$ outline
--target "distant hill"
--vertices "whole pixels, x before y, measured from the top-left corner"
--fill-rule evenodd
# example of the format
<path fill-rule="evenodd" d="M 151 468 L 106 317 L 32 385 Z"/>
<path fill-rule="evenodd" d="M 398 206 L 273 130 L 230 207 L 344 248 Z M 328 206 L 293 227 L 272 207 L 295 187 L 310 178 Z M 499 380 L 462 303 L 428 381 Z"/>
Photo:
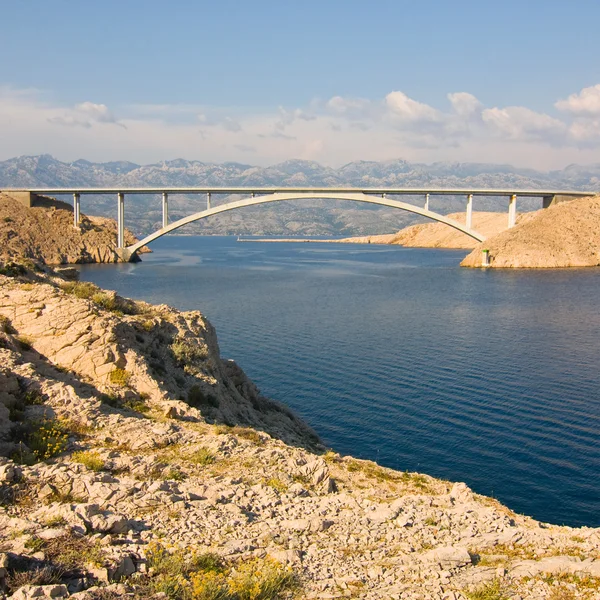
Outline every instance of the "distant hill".
<path fill-rule="evenodd" d="M 595 191 L 600 190 L 600 164 L 584 166 L 573 165 L 561 170 L 546 172 L 515 168 L 509 165 L 440 162 L 427 165 L 400 160 L 378 162 L 362 161 L 353 162 L 336 169 L 305 160 L 290 160 L 266 168 L 237 163 L 214 164 L 179 159 L 147 165 L 139 165 L 124 161 L 94 163 L 82 159 L 69 163 L 62 162 L 49 155 L 19 157 L 0 162 L 0 187 L 123 186 L 320 186 L 472 187 L 476 188 L 511 187 L 539 189 L 544 188 L 565 188 Z M 186 227 L 185 233 L 325 236 L 341 236 L 391 233 L 420 220 L 413 215 L 397 210 L 337 201 L 314 200 L 255 207 L 223 214 Z M 127 225 L 138 234 L 147 233 L 158 227 L 161 219 L 160 199 L 150 196 L 136 196 L 127 200 Z M 202 209 L 205 199 L 197 196 L 173 196 L 170 200 L 171 219 L 175 219 Z M 86 197 L 82 201 L 82 209 L 89 214 L 114 217 L 116 199 L 107 196 Z M 464 198 L 432 198 L 432 208 L 444 214 L 463 210 Z M 475 209 L 503 211 L 505 207 L 501 199 L 475 199 Z M 539 200 L 519 200 L 519 211 L 540 208 Z M 226 201 L 223 197 L 214 199 L 215 204 Z M 413 202 L 422 203 L 423 199 L 415 198 Z"/>

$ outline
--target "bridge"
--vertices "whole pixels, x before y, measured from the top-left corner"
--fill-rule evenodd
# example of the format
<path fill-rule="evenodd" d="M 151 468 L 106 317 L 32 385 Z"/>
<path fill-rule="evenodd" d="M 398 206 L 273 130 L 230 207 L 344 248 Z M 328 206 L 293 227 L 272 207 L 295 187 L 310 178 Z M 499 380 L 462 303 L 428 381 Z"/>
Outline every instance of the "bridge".
<path fill-rule="evenodd" d="M 282 187 L 234 187 L 226 188 L 204 187 L 158 187 L 154 188 L 65 188 L 3 189 L 30 207 L 37 195 L 61 196 L 73 195 L 74 226 L 79 228 L 81 196 L 112 194 L 117 196 L 117 254 L 123 262 L 135 260 L 138 250 L 157 239 L 190 223 L 224 212 L 267 203 L 307 199 L 330 199 L 366 203 L 400 209 L 443 223 L 481 242 L 486 240 L 484 236 L 472 228 L 473 197 L 504 197 L 508 199 L 508 228 L 516 224 L 516 209 L 517 197 L 535 197 L 543 199 L 543 208 L 562 201 L 588 196 L 593 192 L 544 190 L 400 188 L 322 188 L 300 187 L 296 188 Z M 162 227 L 133 245 L 125 246 L 125 196 L 141 194 L 162 196 Z M 169 223 L 169 194 L 202 195 L 206 198 L 206 209 Z M 431 196 L 465 196 L 466 206 L 464 224 L 431 210 L 429 206 Z M 212 206 L 214 196 L 224 196 L 237 195 L 246 196 L 242 199 Z M 392 196 L 418 196 L 424 199 L 423 207 L 392 198 Z"/>

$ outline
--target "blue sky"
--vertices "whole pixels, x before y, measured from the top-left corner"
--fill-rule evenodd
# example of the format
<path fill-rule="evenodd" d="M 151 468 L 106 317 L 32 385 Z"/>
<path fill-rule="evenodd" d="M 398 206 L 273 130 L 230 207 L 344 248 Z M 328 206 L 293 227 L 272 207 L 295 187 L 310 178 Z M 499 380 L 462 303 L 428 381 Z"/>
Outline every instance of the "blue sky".
<path fill-rule="evenodd" d="M 205 160 L 235 160 L 263 164 L 292 157 L 311 158 L 331 164 L 360 159 L 408 158 L 414 160 L 485 160 L 548 168 L 571 162 L 600 161 L 600 77 L 595 24 L 600 21 L 600 3 L 586 0 L 507 2 L 373 0 L 281 2 L 275 0 L 202 2 L 113 1 L 91 2 L 26 0 L 2 5 L 4 59 L 0 63 L 0 158 L 47 151 L 67 160 L 82 156 L 95 160 L 128 159 L 140 162 L 182 157 Z M 447 96 L 459 93 L 464 95 L 459 106 Z"/>

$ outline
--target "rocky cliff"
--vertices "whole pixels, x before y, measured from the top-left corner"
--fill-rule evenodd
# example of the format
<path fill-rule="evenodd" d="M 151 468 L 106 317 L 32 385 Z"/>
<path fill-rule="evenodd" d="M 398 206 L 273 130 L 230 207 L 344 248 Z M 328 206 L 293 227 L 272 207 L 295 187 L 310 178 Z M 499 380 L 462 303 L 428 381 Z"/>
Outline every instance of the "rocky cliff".
<path fill-rule="evenodd" d="M 51 198 L 42 198 L 35 207 L 29 208 L 22 205 L 8 194 L 0 192 L 0 258 L 11 259 L 27 258 L 46 264 L 57 264 L 103 262 L 119 262 L 115 252 L 117 235 L 115 220 L 103 217 L 89 217 L 82 215 L 79 229 L 73 226 L 73 208 L 69 205 Z M 124 238 L 128 245 L 134 243 L 137 239 L 127 230 Z"/>
<path fill-rule="evenodd" d="M 284 407 L 263 397 L 236 364 L 221 358 L 213 328 L 201 314 L 130 301 L 86 283 L 64 281 L 55 274 L 4 263 L 0 269 L 0 585 L 12 599 L 71 598 L 94 600 L 121 598 L 205 599 L 336 598 L 452 600 L 518 598 L 599 598 L 600 530 L 543 524 L 510 511 L 496 501 L 473 493 L 466 485 L 383 468 L 373 463 L 325 451 L 314 432 Z"/>
<path fill-rule="evenodd" d="M 482 267 L 483 248 L 489 250 L 490 266 L 494 268 L 546 268 L 587 267 L 600 265 L 600 195 L 559 204 L 550 208 L 527 214 L 514 227 L 488 239 L 479 245 L 462 261 L 461 266 L 472 267 Z"/>

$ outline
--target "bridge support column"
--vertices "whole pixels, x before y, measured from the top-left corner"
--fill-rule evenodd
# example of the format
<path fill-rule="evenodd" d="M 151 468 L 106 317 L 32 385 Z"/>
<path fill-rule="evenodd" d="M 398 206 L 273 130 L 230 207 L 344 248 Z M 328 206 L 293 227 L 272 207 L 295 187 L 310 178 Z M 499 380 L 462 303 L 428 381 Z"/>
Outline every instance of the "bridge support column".
<path fill-rule="evenodd" d="M 425 210 L 429 210 L 429 203 L 430 195 L 428 192 L 425 197 L 425 203 L 424 208 Z"/>
<path fill-rule="evenodd" d="M 125 247 L 124 238 L 124 193 L 119 192 L 118 195 L 117 225 L 117 248 L 121 249 Z"/>
<path fill-rule="evenodd" d="M 162 196 L 162 226 L 163 228 L 167 226 L 168 224 L 168 193 L 163 191 Z"/>
<path fill-rule="evenodd" d="M 206 195 L 207 205 L 207 210 L 210 210 L 211 208 L 211 193 L 209 192 L 208 191 Z"/>
<path fill-rule="evenodd" d="M 517 195 L 513 194 L 510 198 L 509 202 L 508 219 L 508 228 L 514 227 L 516 223 L 516 207 Z"/>
<path fill-rule="evenodd" d="M 74 217 L 74 227 L 79 230 L 80 218 L 80 194 L 78 193 L 74 193 L 73 195 Z"/>
<path fill-rule="evenodd" d="M 466 218 L 466 227 L 469 229 L 473 228 L 472 227 L 472 216 L 473 198 L 473 194 L 469 194 L 467 197 Z"/>

